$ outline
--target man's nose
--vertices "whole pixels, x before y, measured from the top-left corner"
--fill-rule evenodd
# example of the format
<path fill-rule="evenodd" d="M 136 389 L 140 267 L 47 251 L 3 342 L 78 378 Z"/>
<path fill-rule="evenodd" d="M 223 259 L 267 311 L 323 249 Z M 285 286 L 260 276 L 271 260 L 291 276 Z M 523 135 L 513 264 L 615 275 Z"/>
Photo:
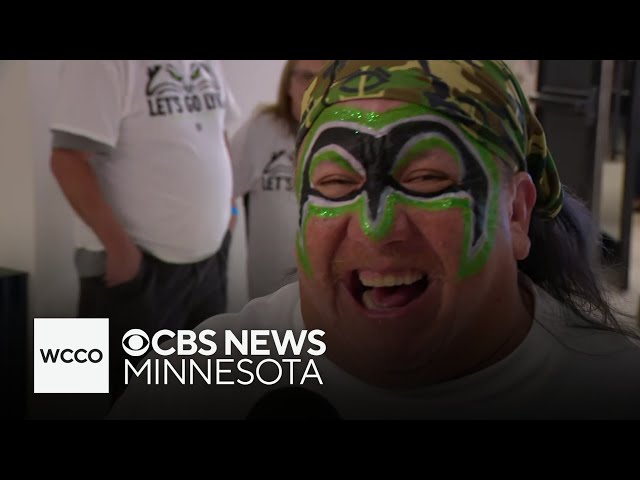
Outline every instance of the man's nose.
<path fill-rule="evenodd" d="M 412 230 L 411 225 L 406 208 L 393 202 L 386 202 L 379 214 L 376 222 L 372 221 L 367 208 L 357 214 L 352 215 L 347 230 L 347 234 L 350 239 L 358 243 L 369 246 L 374 245 L 378 247 L 401 243 L 409 240 Z"/>

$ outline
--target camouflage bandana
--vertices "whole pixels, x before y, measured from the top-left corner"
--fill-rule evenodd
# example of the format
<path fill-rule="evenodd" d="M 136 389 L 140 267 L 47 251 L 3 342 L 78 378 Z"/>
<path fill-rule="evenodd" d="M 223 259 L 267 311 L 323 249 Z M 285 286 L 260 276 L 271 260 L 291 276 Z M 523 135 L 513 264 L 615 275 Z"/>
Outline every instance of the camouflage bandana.
<path fill-rule="evenodd" d="M 518 171 L 525 171 L 530 174 L 537 189 L 536 212 L 546 218 L 552 219 L 561 211 L 563 197 L 561 183 L 541 125 L 531 110 L 528 102 L 513 74 L 502 60 L 335 60 L 327 64 L 322 71 L 312 82 L 305 94 L 297 142 L 298 150 L 320 113 L 330 105 L 351 100 L 382 98 L 402 101 L 423 106 L 437 114 L 454 121 L 467 135 L 481 143 L 491 152 Z"/>

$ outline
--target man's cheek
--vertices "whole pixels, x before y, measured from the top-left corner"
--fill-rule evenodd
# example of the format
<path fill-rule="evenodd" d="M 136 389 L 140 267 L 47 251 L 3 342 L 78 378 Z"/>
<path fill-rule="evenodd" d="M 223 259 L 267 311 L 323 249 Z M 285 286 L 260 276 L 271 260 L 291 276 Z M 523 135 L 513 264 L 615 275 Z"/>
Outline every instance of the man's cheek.
<path fill-rule="evenodd" d="M 420 217 L 416 222 L 423 238 L 430 246 L 433 251 L 433 255 L 437 258 L 438 263 L 444 267 L 444 275 L 453 277 L 457 274 L 463 254 L 464 222 L 462 212 L 458 209 L 450 209 L 437 212 L 421 212 Z"/>
<path fill-rule="evenodd" d="M 352 215 L 350 214 L 345 214 L 327 218 L 316 216 L 311 216 L 307 222 L 306 239 L 309 245 L 316 248 L 331 247 L 344 235 L 346 229 L 346 225 Z"/>
<path fill-rule="evenodd" d="M 308 219 L 303 236 L 304 247 L 300 253 L 302 255 L 306 254 L 313 271 L 313 276 L 317 275 L 324 277 L 330 275 L 335 254 L 344 238 L 348 216 L 344 216 L 331 218 L 311 217 Z"/>

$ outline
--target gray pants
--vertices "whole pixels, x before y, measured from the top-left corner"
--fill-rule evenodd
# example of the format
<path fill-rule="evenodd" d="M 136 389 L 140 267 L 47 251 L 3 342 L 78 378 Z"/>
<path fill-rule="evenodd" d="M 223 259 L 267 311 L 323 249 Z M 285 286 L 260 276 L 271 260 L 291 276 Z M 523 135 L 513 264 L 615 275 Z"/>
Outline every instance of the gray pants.
<path fill-rule="evenodd" d="M 124 361 L 127 357 L 121 345 L 124 332 L 136 328 L 144 330 L 150 337 L 160 329 L 192 329 L 207 318 L 226 311 L 227 284 L 227 262 L 231 236 L 227 233 L 220 250 L 208 259 L 192 264 L 172 264 L 166 263 L 145 252 L 138 275 L 130 281 L 111 288 L 105 286 L 102 274 L 95 275 L 100 269 L 98 264 L 89 269 L 88 253 L 80 251 L 76 253 L 76 262 L 80 275 L 80 294 L 78 312 L 80 318 L 109 318 L 110 340 L 110 393 L 112 404 L 124 389 Z M 94 275 L 87 276 L 93 268 Z"/>

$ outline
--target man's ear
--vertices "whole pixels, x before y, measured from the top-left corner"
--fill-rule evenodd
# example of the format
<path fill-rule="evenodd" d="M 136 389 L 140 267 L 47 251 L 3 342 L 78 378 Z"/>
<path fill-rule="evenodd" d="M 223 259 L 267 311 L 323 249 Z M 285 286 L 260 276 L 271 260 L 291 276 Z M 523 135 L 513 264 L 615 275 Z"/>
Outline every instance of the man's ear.
<path fill-rule="evenodd" d="M 511 199 L 510 212 L 510 227 L 513 253 L 516 260 L 523 260 L 528 256 L 531 243 L 528 234 L 531 217 L 537 196 L 536 188 L 530 176 L 527 172 L 518 172 L 513 175 L 512 182 L 512 189 L 513 195 Z"/>

